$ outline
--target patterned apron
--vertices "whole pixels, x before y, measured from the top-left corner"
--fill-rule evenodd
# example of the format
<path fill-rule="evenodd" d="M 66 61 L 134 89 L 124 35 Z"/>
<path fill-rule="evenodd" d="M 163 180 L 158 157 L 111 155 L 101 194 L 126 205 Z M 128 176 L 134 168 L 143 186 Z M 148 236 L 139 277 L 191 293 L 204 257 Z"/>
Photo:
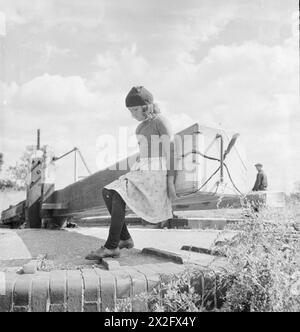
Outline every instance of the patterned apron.
<path fill-rule="evenodd" d="M 150 223 L 156 224 L 169 219 L 173 217 L 172 204 L 167 193 L 167 171 L 165 158 L 161 157 L 155 158 L 142 158 L 132 166 L 130 172 L 120 177 L 120 178 L 105 186 L 106 189 L 114 190 L 118 192 L 128 206 L 136 215 Z"/>

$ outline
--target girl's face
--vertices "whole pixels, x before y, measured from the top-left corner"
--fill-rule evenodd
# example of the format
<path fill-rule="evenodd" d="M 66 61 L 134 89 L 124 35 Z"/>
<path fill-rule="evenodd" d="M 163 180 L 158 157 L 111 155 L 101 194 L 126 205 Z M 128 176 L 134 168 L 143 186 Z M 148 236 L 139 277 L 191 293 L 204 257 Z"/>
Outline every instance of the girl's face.
<path fill-rule="evenodd" d="M 145 120 L 145 115 L 143 109 L 143 107 L 141 106 L 138 106 L 134 107 L 130 107 L 129 109 L 133 118 L 140 122 Z"/>

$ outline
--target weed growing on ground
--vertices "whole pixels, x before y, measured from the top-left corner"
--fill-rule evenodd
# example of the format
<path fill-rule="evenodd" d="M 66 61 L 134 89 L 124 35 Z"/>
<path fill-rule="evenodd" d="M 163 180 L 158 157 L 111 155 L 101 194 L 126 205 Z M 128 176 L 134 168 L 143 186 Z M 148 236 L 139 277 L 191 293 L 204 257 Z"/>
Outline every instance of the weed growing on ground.
<path fill-rule="evenodd" d="M 206 311 L 235 312 L 300 312 L 300 234 L 295 216 L 300 210 L 299 204 L 294 202 L 285 209 L 274 209 L 260 208 L 260 212 L 255 212 L 248 207 L 244 214 L 248 216 L 243 223 L 239 223 L 223 231 L 220 235 L 225 235 L 229 231 L 235 230 L 237 235 L 232 238 L 224 241 L 219 241 L 213 249 L 227 258 L 230 269 L 219 274 L 216 279 L 188 265 L 186 271 L 180 275 L 174 276 L 160 283 L 151 293 L 139 295 L 133 299 L 128 299 L 118 302 L 116 311 L 132 311 L 133 300 L 148 303 L 149 311 L 156 312 L 201 312 Z"/>
<path fill-rule="evenodd" d="M 227 291 L 225 303 L 222 308 L 223 311 L 246 311 L 273 312 L 300 311 L 300 292 L 296 290 L 299 287 L 300 279 L 299 275 L 300 267 L 299 251 L 300 247 L 300 235 L 295 226 L 295 219 L 293 219 L 293 212 L 290 207 L 286 209 L 270 209 L 264 208 L 258 213 L 252 212 L 248 219 L 243 223 L 233 228 L 239 231 L 233 240 L 223 246 L 223 251 L 234 271 L 234 277 L 227 286 Z"/>

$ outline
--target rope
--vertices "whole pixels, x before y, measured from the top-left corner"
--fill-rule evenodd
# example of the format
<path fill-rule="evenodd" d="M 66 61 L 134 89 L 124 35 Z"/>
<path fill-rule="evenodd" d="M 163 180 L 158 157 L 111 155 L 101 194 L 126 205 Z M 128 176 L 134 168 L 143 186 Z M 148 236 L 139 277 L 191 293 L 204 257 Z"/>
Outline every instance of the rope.
<path fill-rule="evenodd" d="M 226 150 L 224 154 L 224 158 L 223 165 L 224 165 L 229 178 L 235 190 L 242 196 L 243 196 L 243 194 L 238 188 L 234 182 L 232 178 L 231 174 L 227 165 L 225 162 L 225 160 L 227 156 Z M 185 197 L 198 192 L 202 190 L 211 179 L 218 173 L 221 168 L 221 164 L 216 171 L 208 178 L 200 188 L 193 192 L 188 194 L 183 194 L 179 196 L 181 197 Z M 193 151 L 180 156 L 184 158 L 190 154 L 198 154 L 204 158 L 209 160 L 221 162 L 222 161 L 218 158 L 208 156 L 204 154 L 199 151 L 193 150 Z M 217 189 L 217 191 L 219 187 L 218 185 Z"/>
<path fill-rule="evenodd" d="M 195 191 L 192 192 L 187 194 L 182 194 L 178 196 L 183 197 L 185 197 L 190 195 L 193 194 L 198 193 L 196 192 L 202 191 L 200 190 L 204 188 L 202 187 L 205 187 L 208 182 L 216 175 L 221 168 L 220 166 L 204 183 L 200 188 Z"/>
<path fill-rule="evenodd" d="M 200 188 L 195 191 L 191 192 L 191 193 L 179 195 L 180 197 L 184 197 L 188 196 L 192 194 L 194 194 L 202 190 L 213 177 L 218 173 L 221 168 L 221 166 L 219 166 L 217 170 L 204 182 Z M 223 163 L 227 172 L 229 178 L 235 190 L 242 196 L 244 196 L 244 195 L 238 188 L 235 184 L 233 180 L 228 167 L 226 163 L 225 162 Z M 219 187 L 219 185 L 218 184 L 217 191 Z M 217 192 L 213 193 L 216 194 L 216 193 Z"/>
<path fill-rule="evenodd" d="M 204 154 L 199 151 L 194 150 L 191 152 L 189 152 L 185 154 L 180 156 L 180 157 L 184 158 L 190 154 L 198 154 L 206 159 L 212 160 L 215 161 L 219 161 L 220 163 L 220 159 L 213 157 L 208 156 Z"/>
<path fill-rule="evenodd" d="M 244 195 L 238 188 L 235 184 L 233 180 L 228 167 L 226 163 L 224 163 L 225 168 L 228 174 L 230 180 L 235 189 L 238 191 L 241 196 L 245 196 Z"/>

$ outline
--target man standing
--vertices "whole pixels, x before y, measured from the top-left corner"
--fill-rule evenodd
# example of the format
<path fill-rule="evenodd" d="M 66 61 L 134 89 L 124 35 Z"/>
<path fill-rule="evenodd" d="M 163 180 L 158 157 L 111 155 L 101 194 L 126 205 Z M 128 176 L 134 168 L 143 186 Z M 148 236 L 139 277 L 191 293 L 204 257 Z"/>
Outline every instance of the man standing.
<path fill-rule="evenodd" d="M 253 191 L 263 191 L 267 190 L 268 184 L 267 177 L 263 170 L 263 165 L 259 163 L 255 165 L 255 166 L 258 172 L 255 184 L 252 190 Z"/>

